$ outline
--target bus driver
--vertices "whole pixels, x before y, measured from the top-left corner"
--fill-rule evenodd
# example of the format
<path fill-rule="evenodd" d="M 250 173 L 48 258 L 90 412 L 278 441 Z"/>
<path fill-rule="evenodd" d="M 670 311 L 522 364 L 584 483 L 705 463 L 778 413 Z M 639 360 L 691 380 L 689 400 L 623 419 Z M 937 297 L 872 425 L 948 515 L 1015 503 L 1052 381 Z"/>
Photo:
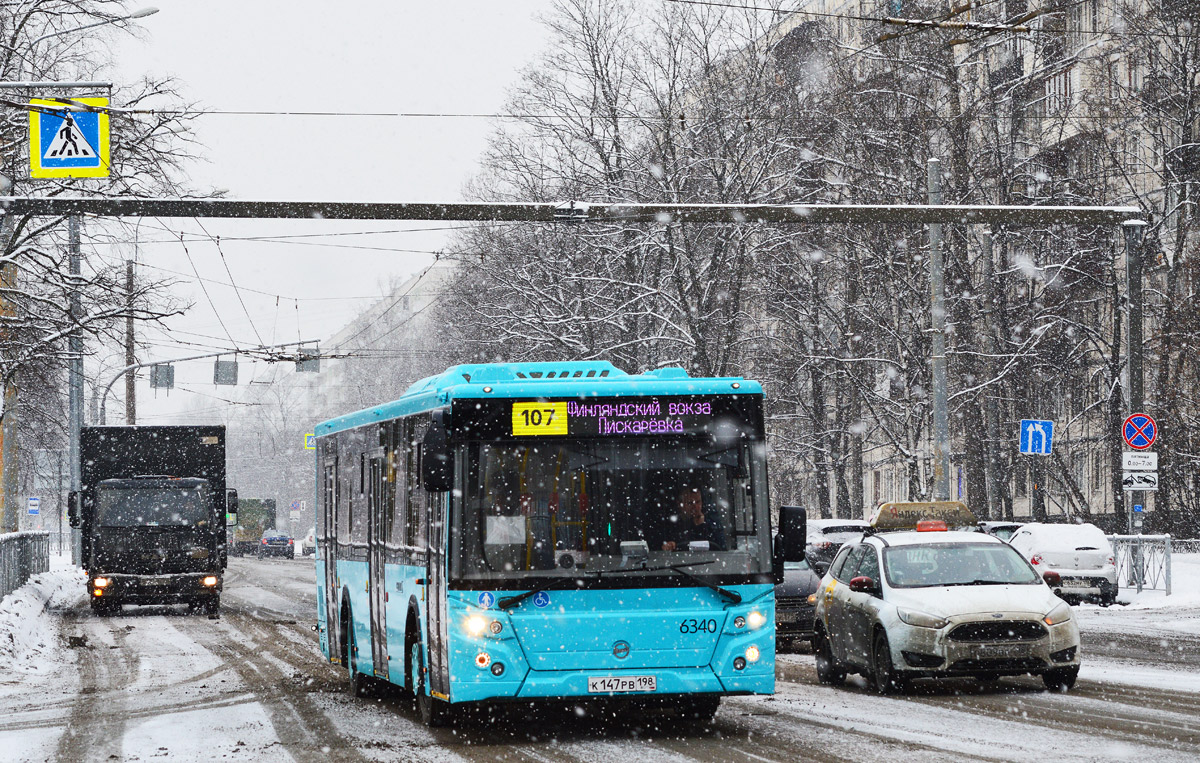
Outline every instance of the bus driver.
<path fill-rule="evenodd" d="M 702 494 L 698 488 L 685 488 L 679 495 L 679 509 L 676 515 L 669 518 L 674 525 L 668 531 L 668 536 L 674 536 L 674 540 L 667 540 L 661 545 L 664 551 L 686 550 L 692 542 L 707 542 L 710 550 L 725 550 L 724 534 L 720 524 L 719 516 L 710 514 L 704 510 Z"/>

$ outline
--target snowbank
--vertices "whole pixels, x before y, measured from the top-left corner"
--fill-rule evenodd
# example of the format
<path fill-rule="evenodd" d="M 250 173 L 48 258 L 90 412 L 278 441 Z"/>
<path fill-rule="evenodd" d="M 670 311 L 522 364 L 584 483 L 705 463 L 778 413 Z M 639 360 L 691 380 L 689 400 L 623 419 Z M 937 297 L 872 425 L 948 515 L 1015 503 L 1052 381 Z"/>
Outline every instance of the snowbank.
<path fill-rule="evenodd" d="M 0 601 L 0 662 L 9 670 L 25 673 L 45 673 L 51 665 L 64 662 L 70 656 L 58 641 L 57 619 L 47 612 L 47 608 L 63 609 L 81 605 L 84 594 L 83 572 L 71 564 L 69 557 L 51 557 L 51 571 L 33 577 L 30 581 Z"/>
<path fill-rule="evenodd" d="M 1174 553 L 1172 557 L 1172 595 L 1168 596 L 1161 590 L 1137 592 L 1135 588 L 1122 586 L 1118 599 L 1121 603 L 1128 603 L 1128 609 L 1135 610 L 1163 608 L 1179 609 L 1190 608 L 1200 608 L 1200 553 Z"/>

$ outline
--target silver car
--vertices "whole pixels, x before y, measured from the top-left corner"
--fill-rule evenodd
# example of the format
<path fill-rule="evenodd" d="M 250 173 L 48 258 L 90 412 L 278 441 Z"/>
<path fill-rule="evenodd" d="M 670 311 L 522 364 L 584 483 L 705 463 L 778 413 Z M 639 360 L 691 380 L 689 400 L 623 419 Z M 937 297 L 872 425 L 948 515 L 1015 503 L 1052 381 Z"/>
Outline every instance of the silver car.
<path fill-rule="evenodd" d="M 1088 600 L 1107 606 L 1115 602 L 1118 592 L 1117 572 L 1112 546 L 1103 532 L 1093 524 L 1054 524 L 1030 523 L 1021 526 L 1008 541 L 1041 573 L 1049 571 L 1058 573 L 1062 584 L 1056 587 L 1056 593 L 1069 602 Z"/>
<path fill-rule="evenodd" d="M 845 545 L 821 582 L 816 608 L 814 646 L 819 681 L 829 684 L 841 684 L 847 672 L 863 673 L 880 693 L 903 692 L 914 678 L 971 676 L 984 681 L 1008 675 L 1039 674 L 1048 688 L 1064 691 L 1074 686 L 1080 667 L 1080 634 L 1069 604 L 1057 598 L 1040 576 L 1011 546 L 996 538 L 976 532 L 945 531 L 943 523 L 941 531 L 907 531 L 872 535 Z"/>

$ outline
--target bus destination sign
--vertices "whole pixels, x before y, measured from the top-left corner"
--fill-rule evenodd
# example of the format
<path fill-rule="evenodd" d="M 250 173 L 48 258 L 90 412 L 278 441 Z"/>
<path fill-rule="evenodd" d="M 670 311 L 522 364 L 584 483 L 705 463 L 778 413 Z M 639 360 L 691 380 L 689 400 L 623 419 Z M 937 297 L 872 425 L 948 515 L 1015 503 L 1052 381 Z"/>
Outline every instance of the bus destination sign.
<path fill-rule="evenodd" d="M 595 437 L 624 436 L 683 436 L 719 433 L 725 425 L 738 432 L 758 432 L 761 426 L 761 400 L 756 396 L 656 396 L 652 397 L 525 400 L 456 400 L 452 420 L 456 436 L 472 439 L 516 438 L 548 436 Z"/>

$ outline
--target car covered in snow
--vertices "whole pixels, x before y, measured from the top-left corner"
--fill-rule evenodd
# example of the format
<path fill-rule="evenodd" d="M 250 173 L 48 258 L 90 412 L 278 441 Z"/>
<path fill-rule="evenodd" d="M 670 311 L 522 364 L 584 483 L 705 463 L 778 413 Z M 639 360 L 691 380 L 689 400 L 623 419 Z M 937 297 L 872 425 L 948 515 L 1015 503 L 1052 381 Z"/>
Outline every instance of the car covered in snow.
<path fill-rule="evenodd" d="M 1115 602 L 1118 592 L 1117 574 L 1112 546 L 1104 532 L 1092 524 L 1056 524 L 1030 523 L 1022 526 L 1009 541 L 1041 574 L 1048 571 L 1056 572 L 1062 581 L 1055 591 L 1068 602 L 1092 600 L 1105 607 Z"/>
<path fill-rule="evenodd" d="M 875 531 L 843 547 L 821 582 L 816 604 L 814 646 L 819 682 L 840 685 L 849 671 L 865 675 L 880 694 L 902 691 L 916 678 L 970 676 L 985 681 L 1008 675 L 1039 674 L 1048 688 L 1065 691 L 1074 685 L 1080 666 L 1080 635 L 1071 607 L 1055 595 L 1046 581 L 1010 544 L 976 531 L 947 530 L 947 526 L 974 526 L 974 521 L 962 521 L 967 507 L 957 502 L 883 504 L 879 512 L 892 511 L 899 521 L 881 522 L 877 512 Z"/>
<path fill-rule="evenodd" d="M 865 520 L 843 519 L 809 519 L 807 533 L 806 558 L 813 569 L 822 575 L 827 570 L 842 545 L 851 540 L 857 540 L 870 525 Z"/>
<path fill-rule="evenodd" d="M 302 540 L 300 546 L 301 554 L 304 555 L 314 554 L 316 549 L 315 534 L 315 527 L 310 529 L 306 535 Z"/>
<path fill-rule="evenodd" d="M 979 531 L 999 538 L 1006 541 L 1010 540 L 1013 535 L 1023 524 L 1019 522 L 1003 521 L 980 521 L 978 524 Z"/>

